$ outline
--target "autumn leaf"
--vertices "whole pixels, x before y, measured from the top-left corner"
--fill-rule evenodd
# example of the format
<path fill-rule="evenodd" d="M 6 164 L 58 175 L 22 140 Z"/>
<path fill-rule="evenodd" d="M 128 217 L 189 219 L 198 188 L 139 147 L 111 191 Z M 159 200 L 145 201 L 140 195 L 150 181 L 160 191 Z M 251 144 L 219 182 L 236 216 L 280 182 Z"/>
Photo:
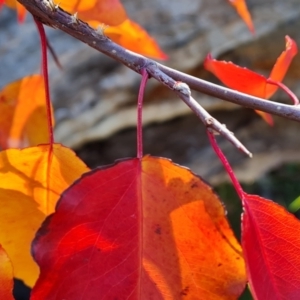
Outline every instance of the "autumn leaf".
<path fill-rule="evenodd" d="M 300 246 L 300 222 L 296 217 L 288 212 L 281 206 L 271 201 L 255 195 L 250 195 L 245 193 L 243 202 L 244 204 L 244 212 L 242 220 L 242 243 L 244 252 L 251 291 L 256 299 L 274 299 L 283 300 L 287 299 L 291 300 L 295 299 L 299 299 L 300 291 L 300 256 L 299 252 Z"/>
<path fill-rule="evenodd" d="M 63 0 L 59 2 L 59 7 L 71 13 L 77 12 L 78 18 L 89 23 L 89 25 L 96 28 L 99 26 L 105 26 L 109 25 L 109 27 L 105 29 L 105 34 L 123 47 L 143 55 L 158 59 L 167 59 L 167 55 L 161 50 L 155 40 L 149 36 L 147 32 L 140 26 L 136 23 L 127 18 L 126 12 L 119 0 L 80 0 Z M 19 3 L 15 0 L 6 0 L 7 5 L 12 8 L 18 8 Z M 17 13 L 19 17 L 23 17 L 18 14 L 22 12 Z"/>
<path fill-rule="evenodd" d="M 286 50 L 282 52 L 280 56 L 278 58 L 273 68 L 269 77 L 269 79 L 271 79 L 274 81 L 281 82 L 283 79 L 288 70 L 289 66 L 291 62 L 294 57 L 298 52 L 297 43 L 288 36 L 285 37 L 286 45 Z M 278 87 L 279 86 L 268 84 L 267 83 L 266 90 L 266 98 L 270 98 L 277 91 Z"/>
<path fill-rule="evenodd" d="M 13 264 L 15 277 L 22 279 L 27 285 L 32 286 L 36 281 L 39 272 L 37 264 L 34 262 L 30 252 L 30 246 L 36 232 L 47 215 L 51 214 L 54 210 L 56 203 L 62 192 L 88 169 L 81 160 L 76 157 L 73 151 L 59 144 L 54 144 L 52 152 L 49 145 L 41 145 L 37 147 L 27 148 L 22 150 L 16 149 L 11 149 L 0 152 L 0 234 L 0 242 L 7 252 Z"/>
<path fill-rule="evenodd" d="M 178 166 L 166 159 L 147 156 L 141 160 L 137 158 L 120 161 L 111 166 L 96 169 L 86 174 L 64 193 L 59 201 L 54 214 L 47 218 L 38 232 L 33 244 L 33 254 L 41 269 L 41 274 L 32 292 L 32 299 L 127 299 L 238 299 L 245 286 L 245 269 L 241 249 L 232 232 L 226 219 L 224 208 L 210 187 L 187 169 Z"/>
<path fill-rule="evenodd" d="M 61 0 L 60 5 L 63 9 L 73 13 L 78 12 L 78 17 L 83 20 L 87 22 L 94 20 L 112 26 L 116 26 L 122 23 L 127 17 L 126 12 L 123 6 L 119 0 L 80 0 L 82 1 L 74 0 Z"/>
<path fill-rule="evenodd" d="M 228 0 L 230 4 L 234 7 L 240 16 L 244 21 L 248 27 L 251 32 L 254 33 L 254 28 L 250 13 L 249 12 L 245 0 Z"/>
<path fill-rule="evenodd" d="M 39 75 L 31 75 L 9 84 L 0 91 L 0 109 L 1 113 L 0 120 L 0 145 L 2 149 L 13 148 L 19 148 L 27 146 L 31 146 L 50 142 L 49 141 L 49 135 L 44 87 L 43 77 Z"/>
<path fill-rule="evenodd" d="M 168 59 L 167 55 L 161 50 L 155 40 L 151 37 L 148 34 L 143 28 L 136 23 L 129 19 L 126 19 L 124 22 L 117 26 L 110 26 L 104 29 L 104 34 L 117 43 L 123 47 L 129 50 L 139 53 L 139 54 L 158 59 Z M 99 22 L 92 21 L 88 23 L 95 28 L 99 26 Z"/>
<path fill-rule="evenodd" d="M 114 26 L 118 25 L 124 21 L 127 17 L 126 12 L 123 6 L 119 0 L 62 0 L 58 2 L 59 7 L 72 14 L 77 13 L 79 18 L 86 22 L 92 20 L 96 20 L 105 24 Z M 4 0 L 7 6 L 13 9 L 17 9 L 18 18 L 20 21 L 24 20 L 26 9 L 20 3 L 15 0 Z M 51 9 L 50 3 L 48 8 Z"/>
<path fill-rule="evenodd" d="M 230 88 L 241 92 L 261 98 L 268 99 L 278 90 L 278 86 L 269 83 L 270 80 L 277 82 L 282 81 L 294 56 L 297 54 L 297 44 L 290 37 L 286 36 L 286 50 L 282 52 L 282 53 L 277 60 L 270 74 L 269 79 L 248 69 L 240 67 L 230 62 L 213 60 L 209 53 L 204 62 L 204 67 L 211 72 L 221 81 Z M 272 126 L 273 121 L 270 115 L 259 111 L 255 111 L 258 113 Z"/>
<path fill-rule="evenodd" d="M 11 300 L 15 299 L 14 298 L 12 294 L 13 288 L 13 271 L 11 262 L 5 251 L 0 244 L 0 299 Z"/>
<path fill-rule="evenodd" d="M 300 246 L 300 221 L 283 207 L 270 200 L 265 199 L 256 195 L 251 195 L 244 192 L 225 156 L 217 144 L 213 133 L 208 131 L 208 136 L 212 146 L 225 168 L 242 202 L 244 212 L 242 216 L 242 245 L 251 292 L 255 300 L 275 299 L 278 300 L 295 300 L 299 299 L 300 291 L 300 256 L 299 252 Z"/>

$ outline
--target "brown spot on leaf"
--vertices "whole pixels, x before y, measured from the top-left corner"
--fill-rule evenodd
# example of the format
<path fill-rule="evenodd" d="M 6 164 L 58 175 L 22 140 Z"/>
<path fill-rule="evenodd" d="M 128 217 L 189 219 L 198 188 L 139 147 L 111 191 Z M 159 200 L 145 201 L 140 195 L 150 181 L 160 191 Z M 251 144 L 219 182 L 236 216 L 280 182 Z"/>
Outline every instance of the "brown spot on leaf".
<path fill-rule="evenodd" d="M 189 292 L 189 286 L 185 287 L 181 292 L 180 295 L 183 296 L 187 296 Z"/>

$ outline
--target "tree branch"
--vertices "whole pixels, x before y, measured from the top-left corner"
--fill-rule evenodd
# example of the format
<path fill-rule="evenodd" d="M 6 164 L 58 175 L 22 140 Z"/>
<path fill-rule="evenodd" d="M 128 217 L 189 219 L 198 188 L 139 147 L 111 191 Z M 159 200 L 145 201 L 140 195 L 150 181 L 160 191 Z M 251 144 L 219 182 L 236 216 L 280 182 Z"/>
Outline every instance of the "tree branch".
<path fill-rule="evenodd" d="M 123 48 L 115 43 L 80 20 L 74 21 L 74 17 L 57 6 L 52 6 L 46 3 L 53 3 L 52 0 L 24 0 L 17 0 L 41 22 L 49 26 L 63 31 L 87 44 L 91 47 L 120 62 L 136 72 L 140 73 L 141 69 L 145 66 L 156 62 Z M 192 89 L 223 100 L 231 102 L 248 108 L 260 110 L 269 113 L 300 122 L 300 110 L 299 106 L 288 105 L 274 102 L 244 94 L 194 77 L 157 63 L 158 68 L 163 72 L 177 81 L 181 81 L 187 84 Z"/>
<path fill-rule="evenodd" d="M 207 127 L 221 134 L 238 148 L 250 156 L 250 152 L 242 145 L 227 128 L 212 117 L 191 97 L 190 88 L 214 97 L 218 98 L 249 108 L 259 110 L 300 122 L 300 110 L 299 106 L 288 105 L 265 100 L 231 90 L 194 77 L 157 63 L 152 60 L 125 49 L 113 42 L 100 31 L 95 30 L 86 23 L 76 18 L 76 15 L 71 15 L 54 4 L 53 0 L 18 0 L 38 20 L 44 24 L 63 31 L 83 42 L 87 44 L 91 47 L 120 62 L 137 73 L 141 73 L 141 70 L 145 70 L 153 77 L 174 91 L 192 110 L 202 121 Z"/>

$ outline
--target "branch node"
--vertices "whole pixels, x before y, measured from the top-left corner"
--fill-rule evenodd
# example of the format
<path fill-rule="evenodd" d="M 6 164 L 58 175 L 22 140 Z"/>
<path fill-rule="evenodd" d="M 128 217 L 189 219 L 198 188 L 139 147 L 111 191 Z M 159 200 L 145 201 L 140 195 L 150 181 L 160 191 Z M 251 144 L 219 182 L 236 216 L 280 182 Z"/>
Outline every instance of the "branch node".
<path fill-rule="evenodd" d="M 59 7 L 59 5 L 54 3 L 54 1 L 52 0 L 42 0 L 42 2 L 44 5 L 46 7 L 52 11 L 53 12 L 57 11 L 57 10 Z"/>
<path fill-rule="evenodd" d="M 186 83 L 179 81 L 178 81 L 173 85 L 173 89 L 185 95 L 190 96 L 191 96 L 191 91 L 189 87 Z"/>
<path fill-rule="evenodd" d="M 105 29 L 109 27 L 110 26 L 103 23 L 102 23 L 96 28 L 95 32 L 91 33 L 93 34 L 93 36 L 99 35 L 97 36 L 105 37 Z"/>
<path fill-rule="evenodd" d="M 79 20 L 77 14 L 79 13 L 75 12 L 74 14 L 70 16 L 71 18 L 70 22 L 67 23 L 69 24 L 73 24 L 78 25 L 79 24 Z"/>
<path fill-rule="evenodd" d="M 205 119 L 206 125 L 207 126 L 211 126 L 213 123 L 214 119 L 211 117 L 209 117 Z"/>

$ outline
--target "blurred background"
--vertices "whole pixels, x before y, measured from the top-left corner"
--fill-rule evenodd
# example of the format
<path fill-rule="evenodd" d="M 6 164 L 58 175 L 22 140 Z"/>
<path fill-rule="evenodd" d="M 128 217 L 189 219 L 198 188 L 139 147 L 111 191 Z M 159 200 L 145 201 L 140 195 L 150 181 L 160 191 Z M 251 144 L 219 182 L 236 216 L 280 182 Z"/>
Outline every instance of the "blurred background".
<path fill-rule="evenodd" d="M 203 60 L 209 52 L 216 58 L 230 61 L 268 76 L 277 58 L 285 48 L 285 35 L 289 35 L 300 47 L 300 0 L 246 0 L 257 32 L 253 36 L 234 9 L 224 0 L 179 0 L 171 2 L 167 0 L 122 0 L 130 18 L 142 25 L 157 41 L 169 58 L 165 64 L 176 69 L 213 82 L 220 82 L 203 69 Z M 56 117 L 55 140 L 73 148 L 90 168 L 111 163 L 116 159 L 136 156 L 136 102 L 140 79 L 139 75 L 82 43 L 57 30 L 47 28 L 47 35 L 64 69 L 59 71 L 50 56 L 50 70 L 51 92 Z M 300 195 L 300 141 L 299 137 L 300 124 L 274 116 L 274 126 L 270 127 L 255 112 L 193 91 L 197 101 L 237 136 L 255 156 L 250 160 L 222 138 L 217 139 L 247 192 L 270 198 L 289 208 L 291 202 Z M 236 234 L 240 235 L 240 204 L 220 163 L 209 145 L 203 125 L 175 95 L 151 79 L 147 87 L 144 109 L 144 154 L 168 157 L 177 163 L 188 167 L 215 187 L 225 204 Z M 24 25 L 17 24 L 15 12 L 5 8 L 0 13 L 0 88 L 12 81 L 29 74 L 40 72 L 40 49 L 37 31 L 29 14 Z M 300 98 L 300 54 L 293 61 L 284 82 Z M 288 103 L 288 96 L 278 91 L 271 100 Z M 17 299 L 29 299 L 22 290 Z M 247 293 L 240 299 L 251 299 Z M 297 215 L 297 205 L 293 209 Z M 16 292 L 20 291 L 18 282 Z"/>

